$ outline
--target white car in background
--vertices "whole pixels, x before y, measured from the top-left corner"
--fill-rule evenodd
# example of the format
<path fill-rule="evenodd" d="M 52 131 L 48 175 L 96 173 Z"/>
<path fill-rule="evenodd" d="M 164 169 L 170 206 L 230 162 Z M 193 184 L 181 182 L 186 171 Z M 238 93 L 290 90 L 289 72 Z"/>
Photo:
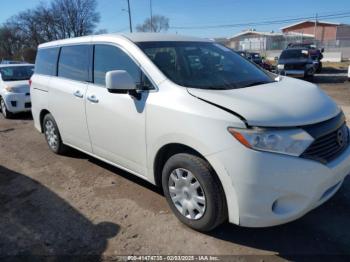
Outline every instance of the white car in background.
<path fill-rule="evenodd" d="M 29 80 L 32 75 L 34 71 L 34 64 L 0 64 L 0 106 L 2 114 L 5 118 L 9 118 L 16 113 L 30 111 L 31 109 L 31 103 L 29 85 Z"/>

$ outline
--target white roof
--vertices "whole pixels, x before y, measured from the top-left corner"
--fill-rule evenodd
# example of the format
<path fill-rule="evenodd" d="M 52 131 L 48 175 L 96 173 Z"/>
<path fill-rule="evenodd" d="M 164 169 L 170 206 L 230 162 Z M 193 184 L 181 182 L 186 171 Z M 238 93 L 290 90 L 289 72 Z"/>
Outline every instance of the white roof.
<path fill-rule="evenodd" d="M 289 37 L 288 36 L 292 37 L 297 36 L 310 37 L 314 37 L 314 34 L 309 34 L 297 32 L 288 32 L 284 34 L 285 37 Z"/>
<path fill-rule="evenodd" d="M 235 38 L 246 34 L 254 34 L 264 36 L 280 36 L 284 34 L 272 32 L 260 32 L 252 30 L 246 30 L 248 31 L 244 31 L 237 34 L 231 37 L 231 38 Z"/>
<path fill-rule="evenodd" d="M 34 66 L 34 64 L 25 63 L 23 64 L 0 64 L 0 68 L 7 67 L 14 67 L 29 66 Z"/>
<path fill-rule="evenodd" d="M 164 41 L 185 41 L 208 42 L 212 42 L 212 40 L 208 39 L 179 35 L 175 34 L 153 33 L 121 33 L 119 34 L 111 34 L 95 35 L 71 38 L 60 40 L 44 43 L 38 46 L 40 48 L 54 46 L 68 44 L 80 43 L 89 42 L 93 40 L 103 40 L 103 38 L 111 38 L 119 39 L 124 38 L 122 39 L 127 39 L 133 42 L 141 42 Z"/>
<path fill-rule="evenodd" d="M 309 23 L 312 22 L 310 23 L 315 23 L 315 20 L 305 20 L 298 22 L 281 28 L 280 28 L 281 30 L 291 27 L 301 24 L 309 22 Z M 336 23 L 324 21 L 317 21 L 318 24 L 324 24 L 333 25 L 337 26 L 341 24 L 340 23 Z"/>
<path fill-rule="evenodd" d="M 154 33 L 124 33 L 123 36 L 129 39 L 134 42 L 141 42 L 162 41 L 191 41 L 208 42 L 213 40 L 201 38 L 189 36 L 180 35 L 176 34 Z"/>

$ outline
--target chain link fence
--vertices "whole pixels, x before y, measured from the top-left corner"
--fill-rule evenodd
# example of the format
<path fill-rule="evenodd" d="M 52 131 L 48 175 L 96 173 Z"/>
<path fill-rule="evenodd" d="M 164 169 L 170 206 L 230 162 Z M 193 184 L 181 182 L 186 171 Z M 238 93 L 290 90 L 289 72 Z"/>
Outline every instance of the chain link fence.
<path fill-rule="evenodd" d="M 253 52 L 258 52 L 265 56 L 272 56 L 272 54 L 276 56 L 283 50 L 291 43 L 309 43 L 314 44 L 318 48 L 324 48 L 325 52 L 326 53 L 335 59 L 340 60 L 350 60 L 350 38 L 344 38 L 336 40 L 322 41 L 315 40 L 313 37 L 303 35 L 283 34 L 275 35 L 261 36 L 238 39 L 233 41 L 229 41 L 225 44 L 229 47 L 237 50 L 241 50 Z"/>

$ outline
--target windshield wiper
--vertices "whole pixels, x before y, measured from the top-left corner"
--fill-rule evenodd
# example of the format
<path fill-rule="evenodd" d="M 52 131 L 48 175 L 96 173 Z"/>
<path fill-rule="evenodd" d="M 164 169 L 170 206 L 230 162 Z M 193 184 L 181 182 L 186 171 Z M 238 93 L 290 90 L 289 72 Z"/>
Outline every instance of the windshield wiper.
<path fill-rule="evenodd" d="M 246 85 L 243 87 L 249 87 L 253 86 L 267 84 L 272 82 L 268 81 L 255 81 L 257 82 L 253 82 Z"/>
<path fill-rule="evenodd" d="M 7 79 L 3 81 L 20 81 L 29 80 L 29 78 L 7 78 Z"/>

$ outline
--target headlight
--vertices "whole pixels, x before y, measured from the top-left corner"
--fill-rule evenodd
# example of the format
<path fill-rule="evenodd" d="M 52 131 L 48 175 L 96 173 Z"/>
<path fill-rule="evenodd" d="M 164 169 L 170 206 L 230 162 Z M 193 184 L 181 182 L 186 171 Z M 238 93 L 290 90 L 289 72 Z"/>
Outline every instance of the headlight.
<path fill-rule="evenodd" d="M 314 140 L 307 132 L 301 129 L 261 129 L 257 128 L 253 129 L 242 129 L 228 128 L 228 130 L 240 143 L 249 148 L 257 150 L 285 154 L 295 156 L 300 156 L 310 145 Z"/>
<path fill-rule="evenodd" d="M 277 67 L 278 69 L 283 70 L 284 68 L 284 64 L 278 64 Z"/>
<path fill-rule="evenodd" d="M 14 89 L 12 88 L 14 87 L 6 86 L 3 88 L 8 92 L 13 92 Z"/>

